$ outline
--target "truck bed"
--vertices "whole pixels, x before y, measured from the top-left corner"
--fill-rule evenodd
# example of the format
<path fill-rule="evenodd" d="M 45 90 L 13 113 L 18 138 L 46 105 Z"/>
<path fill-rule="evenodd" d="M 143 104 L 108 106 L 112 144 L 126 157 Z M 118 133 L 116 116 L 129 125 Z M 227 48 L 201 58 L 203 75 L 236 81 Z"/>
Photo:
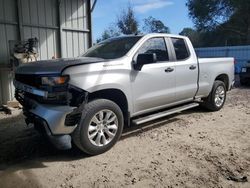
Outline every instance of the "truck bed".
<path fill-rule="evenodd" d="M 228 80 L 227 87 L 229 90 L 234 80 L 234 58 L 198 58 L 200 74 L 199 72 L 199 89 L 197 95 L 197 97 L 202 96 L 207 96 L 210 92 L 212 88 L 211 82 L 212 83 L 214 83 L 214 79 L 216 78 L 216 75 L 220 75 L 223 74 L 228 75 Z"/>

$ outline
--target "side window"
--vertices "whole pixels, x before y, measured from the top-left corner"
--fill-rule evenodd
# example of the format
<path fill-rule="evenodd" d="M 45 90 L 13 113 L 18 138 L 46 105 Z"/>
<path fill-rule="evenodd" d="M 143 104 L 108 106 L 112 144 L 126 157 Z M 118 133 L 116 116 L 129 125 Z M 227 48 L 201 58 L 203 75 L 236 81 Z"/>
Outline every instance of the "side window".
<path fill-rule="evenodd" d="M 155 53 L 157 57 L 157 61 L 169 61 L 168 51 L 167 50 L 164 38 L 152 38 L 148 40 L 141 46 L 141 47 L 138 52 L 138 54 L 149 53 Z"/>
<path fill-rule="evenodd" d="M 171 38 L 174 48 L 177 60 L 183 60 L 189 57 L 189 52 L 188 50 L 185 42 L 184 39 L 176 38 Z"/>

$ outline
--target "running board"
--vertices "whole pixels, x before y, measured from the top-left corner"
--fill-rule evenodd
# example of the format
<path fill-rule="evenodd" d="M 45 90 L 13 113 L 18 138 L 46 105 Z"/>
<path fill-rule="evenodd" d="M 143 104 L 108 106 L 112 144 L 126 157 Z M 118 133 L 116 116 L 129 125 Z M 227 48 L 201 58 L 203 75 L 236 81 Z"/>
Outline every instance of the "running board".
<path fill-rule="evenodd" d="M 199 106 L 199 103 L 192 103 L 182 106 L 174 108 L 161 112 L 154 114 L 149 115 L 138 119 L 133 120 L 133 123 L 137 125 L 145 123 L 151 121 L 171 115 L 179 112 L 193 108 Z"/>

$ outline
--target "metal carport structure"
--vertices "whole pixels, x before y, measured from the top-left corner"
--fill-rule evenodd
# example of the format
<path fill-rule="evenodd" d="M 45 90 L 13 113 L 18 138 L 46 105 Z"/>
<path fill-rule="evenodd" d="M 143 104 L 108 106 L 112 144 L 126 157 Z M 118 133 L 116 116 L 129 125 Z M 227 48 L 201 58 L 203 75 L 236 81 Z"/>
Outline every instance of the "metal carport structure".
<path fill-rule="evenodd" d="M 10 41 L 14 40 L 18 41 L 36 37 L 39 41 L 39 60 L 50 59 L 56 57 L 74 57 L 87 50 L 92 45 L 91 26 L 91 0 L 0 0 L 0 105 L 14 99 L 14 91 L 12 83 L 13 77 L 12 69 L 10 63 Z"/>

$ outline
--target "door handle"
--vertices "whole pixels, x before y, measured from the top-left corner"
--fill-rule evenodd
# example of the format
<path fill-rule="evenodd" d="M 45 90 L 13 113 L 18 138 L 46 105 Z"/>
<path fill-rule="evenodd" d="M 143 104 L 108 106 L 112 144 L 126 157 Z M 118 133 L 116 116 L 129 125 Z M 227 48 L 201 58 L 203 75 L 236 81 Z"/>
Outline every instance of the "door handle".
<path fill-rule="evenodd" d="M 193 65 L 188 68 L 191 70 L 195 70 L 197 68 L 195 67 L 197 66 Z"/>
<path fill-rule="evenodd" d="M 165 70 L 166 73 L 173 72 L 174 70 L 174 68 L 169 67 L 166 69 Z"/>

